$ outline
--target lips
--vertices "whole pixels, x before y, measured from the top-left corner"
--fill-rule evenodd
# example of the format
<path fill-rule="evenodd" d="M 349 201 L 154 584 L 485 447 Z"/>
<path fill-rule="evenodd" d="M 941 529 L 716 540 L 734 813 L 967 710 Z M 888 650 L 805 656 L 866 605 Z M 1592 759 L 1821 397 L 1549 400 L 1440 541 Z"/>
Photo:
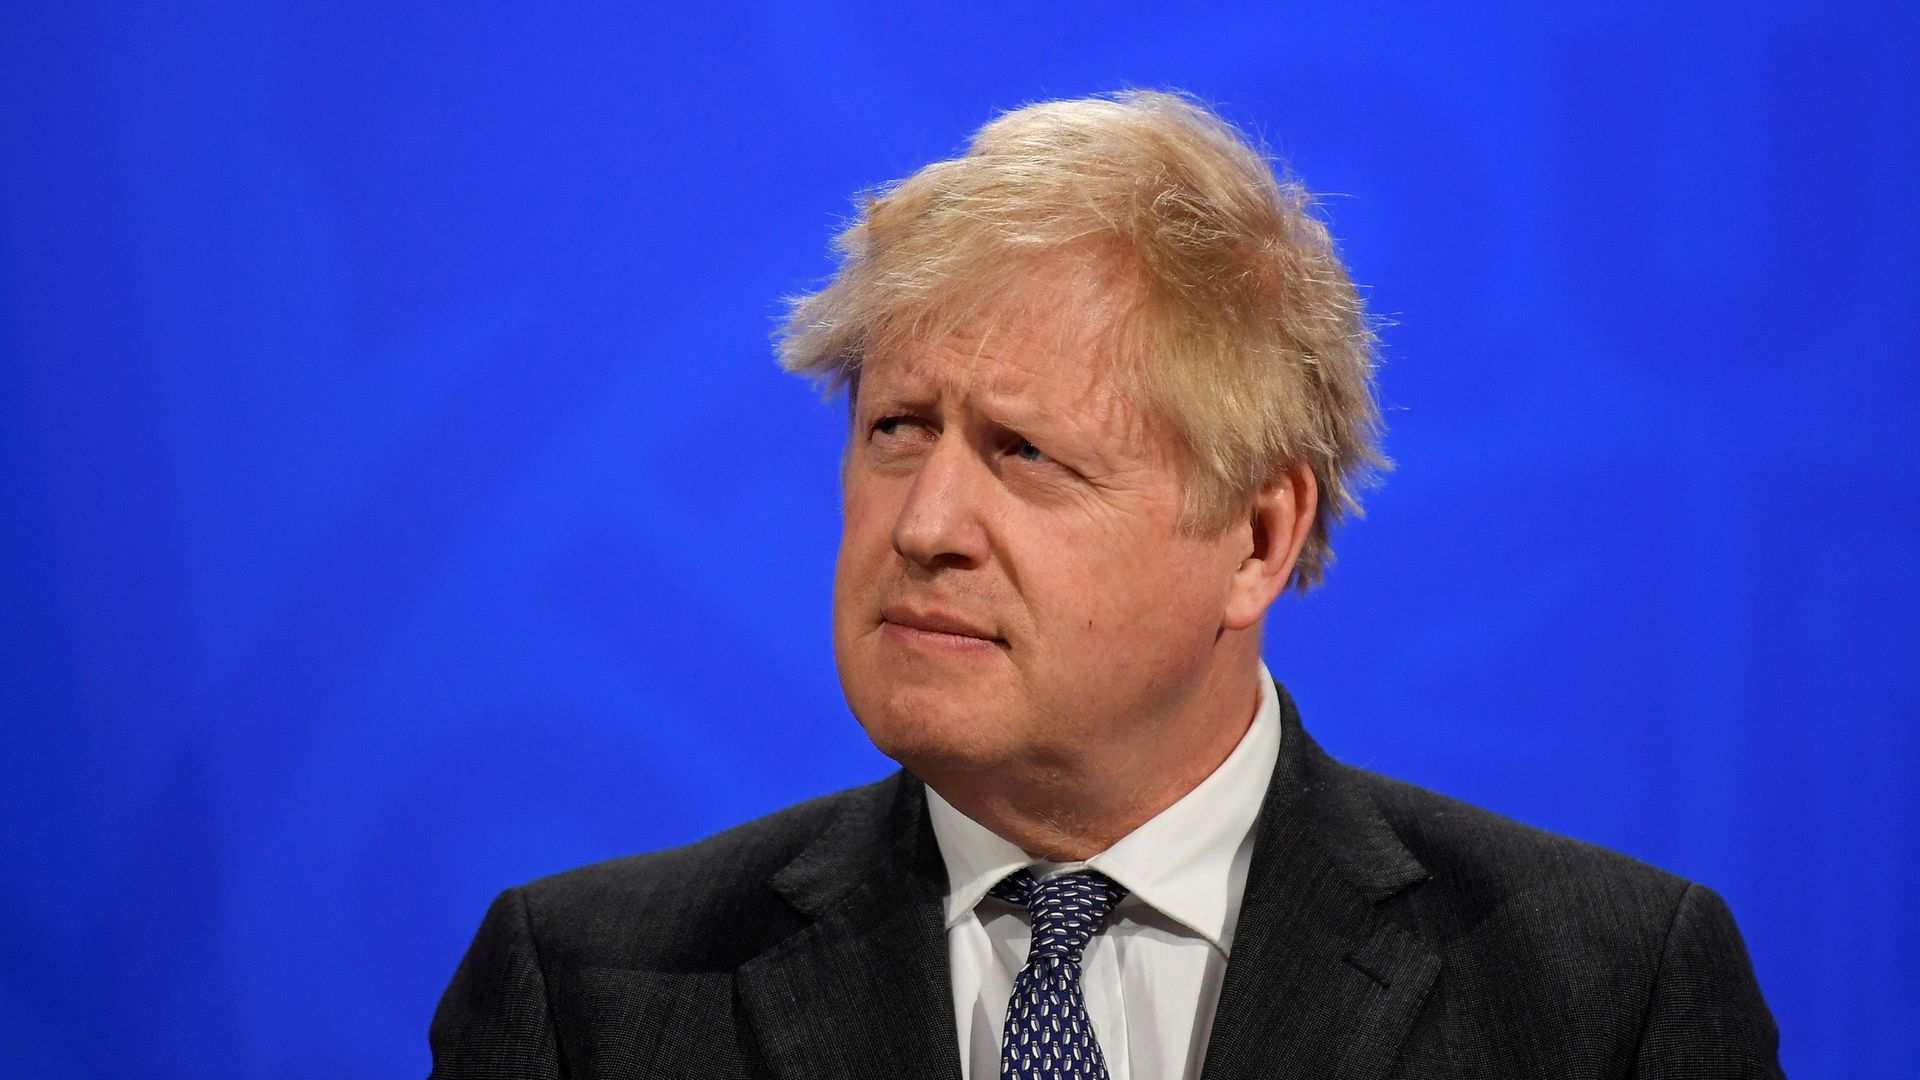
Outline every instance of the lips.
<path fill-rule="evenodd" d="M 885 622 L 924 632 L 947 634 L 1005 645 L 1005 641 L 989 631 L 952 614 L 933 610 L 918 609 L 902 605 L 889 605 L 880 612 Z"/>

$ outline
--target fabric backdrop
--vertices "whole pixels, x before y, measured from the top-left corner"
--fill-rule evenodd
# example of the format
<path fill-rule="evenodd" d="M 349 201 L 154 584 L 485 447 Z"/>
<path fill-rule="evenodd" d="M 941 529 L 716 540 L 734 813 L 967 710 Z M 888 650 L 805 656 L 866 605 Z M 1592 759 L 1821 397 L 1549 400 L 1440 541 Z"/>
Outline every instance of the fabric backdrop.
<path fill-rule="evenodd" d="M 1132 85 L 1191 89 L 1258 134 L 1314 188 L 1375 311 L 1389 319 L 1382 383 L 1398 470 L 1347 530 L 1326 589 L 1274 611 L 1267 657 L 1324 743 L 1350 760 L 1651 861 L 1720 889 L 1740 919 L 1799 1076 L 1908 1077 L 1920 1018 L 1920 436 L 1919 10 L 1911 3 L 1502 5 L 1060 5 L 233 2 L 157 4 L 7 0 L 0 13 L 0 1073 L 36 1077 L 403 1077 L 425 1072 L 427 1017 L 493 892 L 598 858 L 672 844 L 888 770 L 844 712 L 827 637 L 841 415 L 769 359 L 779 300 L 829 272 L 826 241 L 856 191 L 949 153 L 998 108 Z"/>

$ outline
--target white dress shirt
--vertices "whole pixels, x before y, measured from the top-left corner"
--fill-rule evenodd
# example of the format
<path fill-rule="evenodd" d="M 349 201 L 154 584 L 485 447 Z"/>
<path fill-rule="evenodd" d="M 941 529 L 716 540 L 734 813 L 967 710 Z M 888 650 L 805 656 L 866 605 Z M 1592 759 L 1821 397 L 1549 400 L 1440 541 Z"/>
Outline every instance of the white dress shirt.
<path fill-rule="evenodd" d="M 1014 980 L 1025 965 L 1031 931 L 1026 910 L 986 895 L 995 883 L 1026 866 L 1040 879 L 1083 869 L 1098 870 L 1129 892 L 1088 946 L 1083 957 L 1083 986 L 1087 1009 L 1112 1080 L 1191 1080 L 1200 1074 L 1245 885 L 1255 826 L 1282 740 L 1278 703 L 1270 675 L 1262 664 L 1259 701 L 1250 728 L 1228 758 L 1192 791 L 1107 849 L 1082 863 L 1055 864 L 1030 858 L 1021 849 L 969 818 L 929 788 L 927 794 L 931 822 L 949 877 L 945 916 L 963 1080 L 995 1080 L 1000 1074 L 1001 1040 Z"/>

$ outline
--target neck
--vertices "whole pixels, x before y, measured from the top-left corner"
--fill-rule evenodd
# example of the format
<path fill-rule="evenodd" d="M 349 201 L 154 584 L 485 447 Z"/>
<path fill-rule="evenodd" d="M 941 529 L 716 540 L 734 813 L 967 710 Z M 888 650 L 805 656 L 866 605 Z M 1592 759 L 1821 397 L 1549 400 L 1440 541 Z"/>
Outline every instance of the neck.
<path fill-rule="evenodd" d="M 1134 739 L 1091 747 L 1071 761 L 998 767 L 962 775 L 923 776 L 954 808 L 1036 858 L 1059 862 L 1082 861 L 1100 853 L 1192 791 L 1223 763 L 1247 732 L 1259 703 L 1258 653 L 1209 679 L 1187 708 L 1157 724 L 1142 725 Z"/>

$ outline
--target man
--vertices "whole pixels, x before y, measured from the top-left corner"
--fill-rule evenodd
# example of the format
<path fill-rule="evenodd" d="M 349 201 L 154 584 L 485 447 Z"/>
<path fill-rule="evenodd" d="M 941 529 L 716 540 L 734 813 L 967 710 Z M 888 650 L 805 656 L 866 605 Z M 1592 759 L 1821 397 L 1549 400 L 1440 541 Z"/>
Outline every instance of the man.
<path fill-rule="evenodd" d="M 1729 913 L 1712 893 L 1641 864 L 1337 764 L 1320 751 L 1260 659 L 1261 622 L 1281 591 L 1317 584 L 1330 561 L 1329 531 L 1380 458 L 1371 388 L 1372 338 L 1357 295 L 1306 199 L 1210 112 L 1178 96 L 1134 93 L 1030 106 L 987 124 L 961 158 L 931 165 L 874 201 L 840 240 L 845 263 L 829 287 L 797 303 L 782 344 L 784 363 L 847 390 L 851 419 L 833 633 L 847 703 L 872 740 L 905 770 L 878 784 L 807 803 L 686 848 L 589 867 L 504 893 L 490 912 L 434 1019 L 436 1077 L 1111 1078 L 1776 1076 L 1775 1033 Z"/>

